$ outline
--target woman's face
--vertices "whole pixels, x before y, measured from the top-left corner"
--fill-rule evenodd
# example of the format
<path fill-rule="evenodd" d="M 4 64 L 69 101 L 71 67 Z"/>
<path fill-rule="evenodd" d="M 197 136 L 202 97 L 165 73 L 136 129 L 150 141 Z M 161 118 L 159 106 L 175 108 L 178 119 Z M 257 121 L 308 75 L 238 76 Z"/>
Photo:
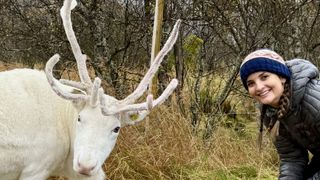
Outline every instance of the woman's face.
<path fill-rule="evenodd" d="M 249 95 L 259 102 L 263 104 L 272 106 L 273 107 L 278 108 L 279 106 L 279 102 L 280 98 L 283 93 L 284 89 L 284 84 L 286 80 L 286 79 L 279 76 L 273 73 L 261 71 L 252 74 L 248 76 L 247 83 Z"/>

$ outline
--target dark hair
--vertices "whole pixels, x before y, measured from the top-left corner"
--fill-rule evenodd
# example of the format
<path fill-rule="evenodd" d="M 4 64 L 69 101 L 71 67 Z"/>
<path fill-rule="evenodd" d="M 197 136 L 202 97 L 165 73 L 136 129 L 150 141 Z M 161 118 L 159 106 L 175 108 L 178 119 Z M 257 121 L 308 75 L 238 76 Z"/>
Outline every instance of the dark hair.
<path fill-rule="evenodd" d="M 262 106 L 261 111 L 260 120 L 260 124 L 258 140 L 258 146 L 260 151 L 261 149 L 263 132 L 263 127 L 264 123 L 267 123 L 267 130 L 270 134 L 273 140 L 275 140 L 275 139 L 278 134 L 281 120 L 286 116 L 289 110 L 290 106 L 290 98 L 291 94 L 290 87 L 290 82 L 288 81 L 286 81 L 284 85 L 284 91 L 280 98 L 279 103 L 279 109 L 277 110 L 276 117 L 267 117 L 266 114 L 267 106 L 265 105 Z"/>

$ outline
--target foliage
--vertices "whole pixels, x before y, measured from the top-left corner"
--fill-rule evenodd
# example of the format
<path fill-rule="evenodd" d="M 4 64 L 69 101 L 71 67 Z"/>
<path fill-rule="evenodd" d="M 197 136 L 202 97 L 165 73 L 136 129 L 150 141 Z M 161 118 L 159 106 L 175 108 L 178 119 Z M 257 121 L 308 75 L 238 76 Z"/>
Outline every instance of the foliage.
<path fill-rule="evenodd" d="M 257 177 L 257 171 L 255 167 L 249 166 L 244 166 L 240 167 L 232 168 L 230 171 L 230 173 L 239 178 L 244 179 L 256 179 Z"/>
<path fill-rule="evenodd" d="M 185 55 L 184 60 L 188 70 L 192 71 L 196 70 L 199 62 L 198 60 L 200 57 L 200 51 L 204 42 L 203 43 L 203 39 L 200 38 L 193 34 L 191 34 L 186 37 L 185 38 L 183 44 L 183 49 L 185 53 Z"/>
<path fill-rule="evenodd" d="M 214 110 L 214 96 L 211 94 L 214 92 L 210 90 L 212 89 L 206 88 L 205 89 L 201 89 L 199 94 L 200 98 L 200 102 L 199 106 L 200 106 L 202 112 L 205 113 L 212 113 Z"/>

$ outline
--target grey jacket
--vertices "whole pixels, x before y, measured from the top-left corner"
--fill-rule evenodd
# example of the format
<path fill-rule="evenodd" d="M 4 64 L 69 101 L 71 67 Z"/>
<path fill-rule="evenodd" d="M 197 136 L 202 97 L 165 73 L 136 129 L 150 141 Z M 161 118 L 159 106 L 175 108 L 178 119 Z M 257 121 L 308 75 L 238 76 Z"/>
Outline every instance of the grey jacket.
<path fill-rule="evenodd" d="M 280 171 L 279 180 L 293 180 L 306 179 L 312 177 L 316 172 L 320 171 L 320 80 L 318 80 L 319 72 L 318 68 L 308 61 L 300 59 L 296 59 L 287 61 L 287 65 L 291 71 L 292 75 L 291 81 L 291 107 L 286 117 L 280 123 L 279 135 L 274 142 L 279 155 L 280 161 Z M 308 157 L 308 149 L 314 156 L 310 164 Z"/>

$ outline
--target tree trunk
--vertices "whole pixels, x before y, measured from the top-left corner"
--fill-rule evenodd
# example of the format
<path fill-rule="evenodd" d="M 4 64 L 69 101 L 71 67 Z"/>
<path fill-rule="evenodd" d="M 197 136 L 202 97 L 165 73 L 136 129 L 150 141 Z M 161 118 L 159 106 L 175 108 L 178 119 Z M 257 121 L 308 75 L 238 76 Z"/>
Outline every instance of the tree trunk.
<path fill-rule="evenodd" d="M 183 93 L 184 82 L 185 70 L 183 58 L 182 53 L 183 53 L 181 48 L 179 47 L 182 47 L 182 37 L 181 34 L 177 41 L 176 45 L 174 45 L 174 54 L 175 62 L 176 78 L 178 79 L 179 83 L 176 89 L 177 99 L 178 104 L 181 111 L 185 116 L 185 111 L 184 107 L 183 96 L 182 91 Z"/>

